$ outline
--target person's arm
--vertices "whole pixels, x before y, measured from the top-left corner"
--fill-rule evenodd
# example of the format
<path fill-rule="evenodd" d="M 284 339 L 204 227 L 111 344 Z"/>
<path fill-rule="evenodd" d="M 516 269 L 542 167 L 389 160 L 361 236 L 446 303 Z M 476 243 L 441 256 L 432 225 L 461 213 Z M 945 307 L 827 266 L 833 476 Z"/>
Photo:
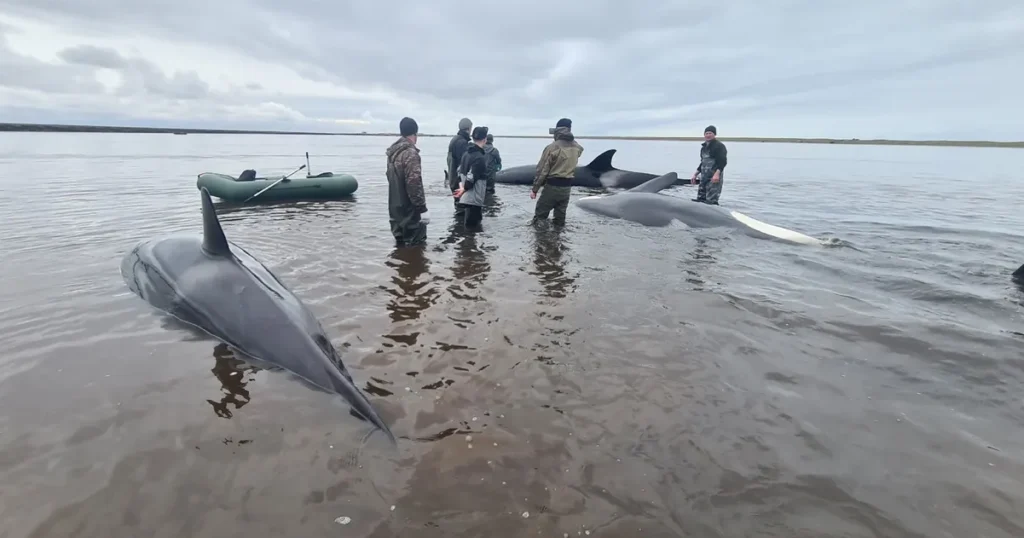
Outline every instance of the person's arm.
<path fill-rule="evenodd" d="M 553 155 L 551 151 L 551 145 L 547 145 L 543 151 L 537 166 L 534 180 L 532 188 L 533 193 L 537 193 L 546 182 L 548 173 L 549 173 L 552 165 L 552 159 Z"/>
<path fill-rule="evenodd" d="M 500 153 L 496 147 L 493 151 L 495 164 L 496 164 L 496 170 L 500 171 L 502 168 L 502 163 Z"/>
<path fill-rule="evenodd" d="M 407 192 L 411 202 L 417 209 L 418 213 L 423 213 L 427 211 L 425 200 L 425 195 L 422 180 L 421 158 L 418 152 L 413 149 L 407 149 L 403 158 L 403 165 L 407 187 Z"/>
<path fill-rule="evenodd" d="M 719 142 L 715 147 L 712 153 L 713 158 L 715 159 L 715 168 L 714 172 L 721 173 L 727 164 L 727 150 L 725 145 Z"/>

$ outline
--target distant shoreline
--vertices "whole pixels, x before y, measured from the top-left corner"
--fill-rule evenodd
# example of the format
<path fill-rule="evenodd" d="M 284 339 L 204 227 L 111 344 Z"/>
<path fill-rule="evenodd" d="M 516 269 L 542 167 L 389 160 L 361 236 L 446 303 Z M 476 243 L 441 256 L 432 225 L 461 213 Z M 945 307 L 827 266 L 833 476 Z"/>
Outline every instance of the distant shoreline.
<path fill-rule="evenodd" d="M 141 134 L 234 134 L 348 136 L 395 137 L 398 133 L 338 133 L 295 131 L 210 129 L 104 126 L 13 123 L 0 123 L 0 132 L 128 133 Z M 991 141 L 923 140 L 800 138 L 720 137 L 724 141 L 733 142 L 811 144 L 924 146 L 1015 148 L 1024 148 L 1024 141 L 1007 142 Z M 579 139 L 606 140 L 664 141 L 701 141 L 703 137 L 613 136 L 578 136 Z M 499 135 L 503 138 L 546 139 L 551 135 Z M 450 134 L 431 134 L 421 133 L 420 137 L 448 137 Z"/>

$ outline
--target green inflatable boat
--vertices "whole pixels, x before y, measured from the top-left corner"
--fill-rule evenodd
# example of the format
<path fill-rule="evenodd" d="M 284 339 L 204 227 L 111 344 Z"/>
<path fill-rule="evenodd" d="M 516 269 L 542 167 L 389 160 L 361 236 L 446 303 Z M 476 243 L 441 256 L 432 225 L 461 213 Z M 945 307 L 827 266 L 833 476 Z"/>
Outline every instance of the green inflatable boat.
<path fill-rule="evenodd" d="M 328 172 L 302 177 L 291 177 L 280 182 L 283 176 L 259 177 L 247 170 L 250 174 L 243 173 L 241 178 L 219 173 L 207 172 L 198 175 L 197 189 L 206 188 L 211 195 L 228 202 L 243 202 L 264 189 L 271 186 L 275 181 L 279 182 L 258 196 L 252 202 L 290 200 L 325 200 L 343 198 L 351 195 L 358 189 L 358 183 L 355 177 L 351 175 Z"/>

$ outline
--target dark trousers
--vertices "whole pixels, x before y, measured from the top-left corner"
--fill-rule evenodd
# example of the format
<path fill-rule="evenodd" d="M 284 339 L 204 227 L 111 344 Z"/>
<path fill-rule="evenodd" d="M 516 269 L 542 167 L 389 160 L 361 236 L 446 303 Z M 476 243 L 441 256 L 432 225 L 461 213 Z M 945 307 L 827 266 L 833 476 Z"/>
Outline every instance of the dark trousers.
<path fill-rule="evenodd" d="M 567 208 L 570 200 L 571 186 L 554 186 L 549 184 L 543 186 L 535 206 L 534 222 L 546 219 L 553 210 L 554 214 L 553 222 L 559 224 L 564 223 L 566 219 Z"/>
<path fill-rule="evenodd" d="M 403 210 L 396 208 L 392 208 L 390 222 L 392 232 L 397 246 L 410 246 L 422 244 L 426 243 L 426 225 L 421 220 L 420 215 L 415 209 L 411 208 Z"/>
<path fill-rule="evenodd" d="M 483 215 L 482 210 L 483 210 L 482 206 L 472 205 L 463 205 L 465 217 L 464 224 L 468 227 L 476 226 L 481 223 Z"/>
<path fill-rule="evenodd" d="M 461 217 L 465 214 L 465 210 L 466 206 L 460 203 L 459 199 L 453 197 L 455 210 L 455 214 L 456 218 Z"/>
<path fill-rule="evenodd" d="M 722 190 L 724 179 L 724 174 L 721 174 L 718 182 L 711 182 L 711 176 L 701 177 L 696 200 L 697 201 L 709 204 L 718 205 L 719 200 Z"/>

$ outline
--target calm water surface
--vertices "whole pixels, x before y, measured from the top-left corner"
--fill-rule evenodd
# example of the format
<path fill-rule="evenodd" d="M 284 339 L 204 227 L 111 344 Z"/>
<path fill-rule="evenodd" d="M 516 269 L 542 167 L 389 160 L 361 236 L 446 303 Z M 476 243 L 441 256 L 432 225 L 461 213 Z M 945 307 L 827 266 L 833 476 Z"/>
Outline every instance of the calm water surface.
<path fill-rule="evenodd" d="M 731 144 L 723 203 L 762 220 L 830 240 L 829 248 L 778 244 L 720 230 L 655 229 L 585 214 L 572 206 L 565 230 L 527 226 L 533 206 L 526 187 L 500 186 L 481 233 L 467 236 L 454 227 L 442 174 L 447 138 L 421 140 L 431 218 L 426 251 L 395 251 L 388 231 L 383 153 L 391 138 L 0 133 L 0 250 L 4 267 L 0 301 L 0 537 L 535 536 L 1024 537 L 1024 295 L 1007 277 L 1024 259 L 1024 151 L 994 149 Z M 384 451 L 377 436 L 358 449 L 366 428 L 335 398 L 310 390 L 284 373 L 253 368 L 216 342 L 171 323 L 128 292 L 118 272 L 120 257 L 138 241 L 160 233 L 201 231 L 196 175 L 202 171 L 287 173 L 300 165 L 309 150 L 313 170 L 355 173 L 361 185 L 353 201 L 220 208 L 226 234 L 262 260 L 318 314 L 353 374 L 400 438 L 397 452 Z M 688 176 L 698 161 L 698 144 L 582 140 L 587 160 L 614 146 L 619 167 Z M 535 162 L 544 140 L 499 140 L 506 166 Z M 676 187 L 668 194 L 691 197 L 692 187 Z"/>

